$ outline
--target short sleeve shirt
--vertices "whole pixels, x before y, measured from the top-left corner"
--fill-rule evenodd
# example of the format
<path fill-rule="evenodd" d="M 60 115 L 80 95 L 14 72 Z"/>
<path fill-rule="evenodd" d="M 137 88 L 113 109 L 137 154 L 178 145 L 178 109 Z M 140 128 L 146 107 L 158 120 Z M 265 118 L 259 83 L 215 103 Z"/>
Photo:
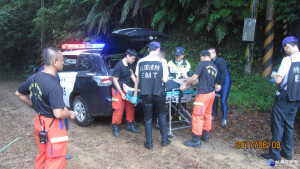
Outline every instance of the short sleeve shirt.
<path fill-rule="evenodd" d="M 217 69 L 213 62 L 209 61 L 203 61 L 199 62 L 196 69 L 195 74 L 199 75 L 198 92 L 198 93 L 203 94 L 207 94 L 212 92 L 215 90 L 215 86 L 217 74 Z"/>
<path fill-rule="evenodd" d="M 281 76 L 282 77 L 283 77 L 282 85 L 286 83 L 288 79 L 288 75 L 290 67 L 291 67 L 292 61 L 293 59 L 293 62 L 299 62 L 300 60 L 300 52 L 296 52 L 291 55 L 283 58 L 283 59 L 278 70 L 277 75 Z M 283 89 L 286 90 L 287 90 L 287 86 Z"/>
<path fill-rule="evenodd" d="M 149 55 L 139 60 L 137 64 L 136 70 L 136 74 L 139 79 L 140 96 L 141 95 L 147 95 L 164 96 L 165 94 L 165 87 L 164 89 L 163 79 L 167 79 L 169 74 L 166 60 L 154 54 L 149 54 Z"/>
<path fill-rule="evenodd" d="M 54 117 L 53 113 L 53 109 L 64 108 L 65 106 L 63 99 L 63 94 L 62 89 L 56 77 L 50 74 L 42 72 L 39 72 L 31 76 L 19 87 L 18 92 L 21 94 L 30 94 L 34 110 L 42 115 L 44 115 L 48 117 Z"/>
<path fill-rule="evenodd" d="M 130 86 L 131 75 L 132 71 L 133 71 L 131 65 L 125 66 L 122 61 L 121 59 L 115 66 L 113 70 L 113 77 L 115 77 L 119 78 L 118 81 L 121 88 L 123 91 L 123 84 L 125 84 L 129 86 Z M 116 89 L 115 85 L 113 83 L 113 88 Z"/>

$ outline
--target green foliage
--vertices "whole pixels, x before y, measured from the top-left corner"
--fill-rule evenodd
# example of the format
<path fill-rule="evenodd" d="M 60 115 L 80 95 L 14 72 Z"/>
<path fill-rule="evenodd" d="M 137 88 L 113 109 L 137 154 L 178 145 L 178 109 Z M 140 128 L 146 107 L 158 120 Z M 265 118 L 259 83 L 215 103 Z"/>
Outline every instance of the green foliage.
<path fill-rule="evenodd" d="M 240 109 L 245 109 L 245 107 L 249 108 L 253 110 L 260 110 L 269 111 L 271 110 L 274 99 L 274 95 L 276 87 L 277 86 L 273 83 L 268 80 L 270 79 L 262 79 L 260 74 L 253 75 L 245 77 L 241 77 L 238 72 L 236 75 L 236 71 L 232 70 L 231 74 L 232 76 L 232 84 L 229 95 L 228 100 L 229 105 L 233 105 L 239 108 Z"/>
<path fill-rule="evenodd" d="M 123 8 L 122 14 L 121 15 L 120 24 L 124 23 L 125 20 L 128 14 L 130 9 L 133 7 L 134 3 L 135 0 L 127 0 L 124 5 Z"/>
<path fill-rule="evenodd" d="M 151 26 L 153 26 L 154 27 L 161 19 L 167 15 L 167 9 L 163 9 L 161 10 L 155 14 L 152 20 Z"/>
<path fill-rule="evenodd" d="M 227 33 L 227 29 L 225 24 L 218 24 L 215 28 L 215 33 L 217 40 L 217 41 L 219 45 L 223 38 L 225 37 Z"/>
<path fill-rule="evenodd" d="M 300 5 L 298 1 L 296 0 L 290 0 L 288 1 L 275 1 L 275 14 L 277 15 L 276 20 L 277 21 L 281 21 L 286 20 L 287 22 L 291 22 L 296 20 L 300 18 L 295 14 L 297 10 L 300 10 Z"/>

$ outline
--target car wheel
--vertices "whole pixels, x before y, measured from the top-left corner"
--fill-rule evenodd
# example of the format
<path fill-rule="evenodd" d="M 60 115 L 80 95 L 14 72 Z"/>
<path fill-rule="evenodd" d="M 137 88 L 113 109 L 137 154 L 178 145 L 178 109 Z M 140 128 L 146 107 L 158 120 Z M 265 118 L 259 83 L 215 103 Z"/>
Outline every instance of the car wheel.
<path fill-rule="evenodd" d="M 78 125 L 85 127 L 91 125 L 93 123 L 94 119 L 95 118 L 91 116 L 86 103 L 82 97 L 81 96 L 77 96 L 74 98 L 73 105 L 73 110 L 77 112 L 76 114 L 75 121 Z"/>

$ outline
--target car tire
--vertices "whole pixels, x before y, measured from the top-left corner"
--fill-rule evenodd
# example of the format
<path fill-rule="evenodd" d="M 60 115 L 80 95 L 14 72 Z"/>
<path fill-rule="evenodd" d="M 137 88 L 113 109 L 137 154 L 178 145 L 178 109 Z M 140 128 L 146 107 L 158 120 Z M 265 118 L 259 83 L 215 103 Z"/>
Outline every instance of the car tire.
<path fill-rule="evenodd" d="M 75 121 L 78 125 L 85 127 L 91 125 L 94 121 L 94 117 L 91 116 L 86 103 L 82 97 L 81 96 L 77 96 L 74 98 L 73 105 L 73 110 L 77 112 L 76 114 Z"/>

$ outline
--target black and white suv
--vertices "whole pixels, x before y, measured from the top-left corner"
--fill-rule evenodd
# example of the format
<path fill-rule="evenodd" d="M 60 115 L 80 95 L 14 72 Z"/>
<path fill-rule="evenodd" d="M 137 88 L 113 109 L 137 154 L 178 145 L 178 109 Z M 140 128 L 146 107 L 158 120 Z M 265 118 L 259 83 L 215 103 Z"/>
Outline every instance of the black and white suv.
<path fill-rule="evenodd" d="M 87 126 L 93 123 L 95 116 L 110 116 L 113 111 L 111 102 L 112 96 L 111 92 L 112 80 L 112 71 L 115 63 L 119 61 L 124 56 L 125 52 L 128 48 L 132 48 L 139 52 L 151 41 L 166 38 L 167 34 L 140 28 L 129 28 L 115 31 L 110 36 L 105 44 L 97 44 L 96 48 L 91 44 L 66 44 L 62 45 L 64 60 L 64 67 L 62 71 L 58 73 L 60 79 L 60 83 L 63 89 L 63 96 L 66 106 L 78 112 L 75 121 L 81 126 Z"/>

